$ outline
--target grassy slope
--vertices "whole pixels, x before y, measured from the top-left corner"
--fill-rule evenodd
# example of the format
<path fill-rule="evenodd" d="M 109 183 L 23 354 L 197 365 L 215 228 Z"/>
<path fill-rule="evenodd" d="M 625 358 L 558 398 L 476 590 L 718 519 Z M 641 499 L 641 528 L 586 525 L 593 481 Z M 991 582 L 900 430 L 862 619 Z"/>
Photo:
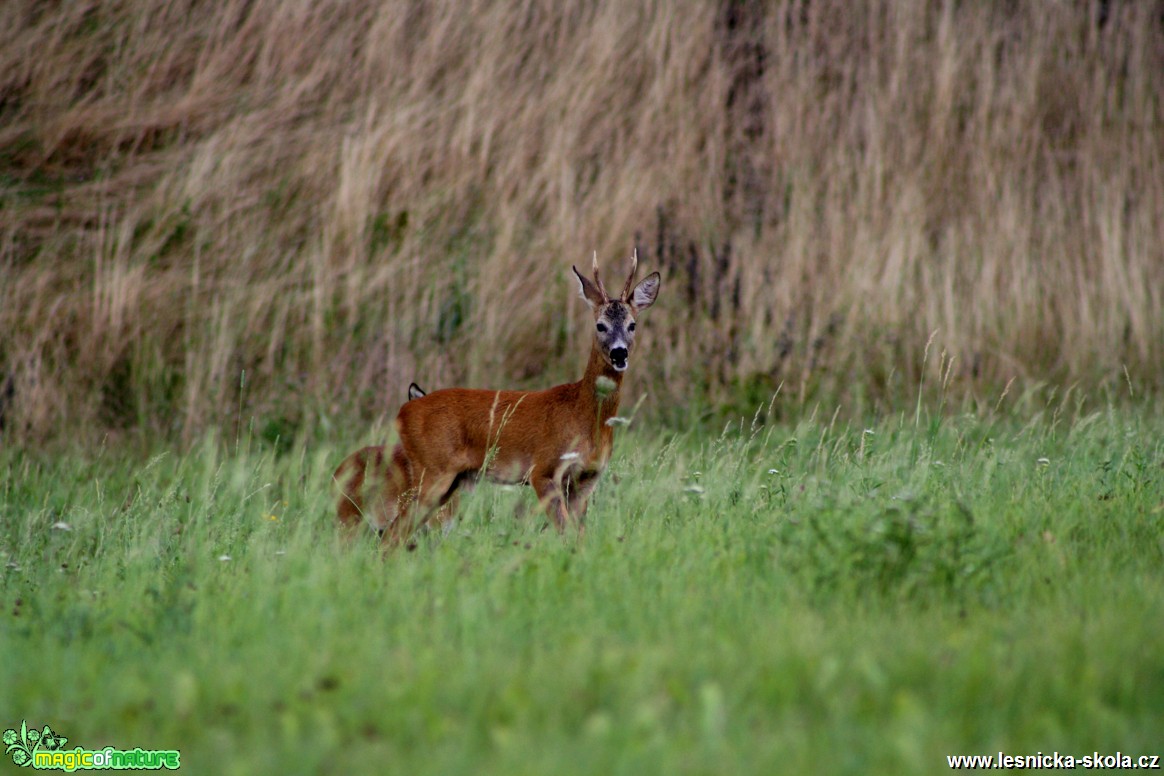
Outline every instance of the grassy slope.
<path fill-rule="evenodd" d="M 866 432 L 812 420 L 750 432 L 737 427 L 716 438 L 623 436 L 596 499 L 583 545 L 540 530 L 541 519 L 512 516 L 528 496 L 484 486 L 466 500 L 457 530 L 382 561 L 370 544 L 342 545 L 328 520 L 327 477 L 340 452 L 324 447 L 279 458 L 210 439 L 187 455 L 130 467 L 109 449 L 95 459 L 37 460 L 12 451 L 0 452 L 0 604 L 0 723 L 50 724 L 81 746 L 181 747 L 184 766 L 197 773 L 354 772 L 594 773 L 603 772 L 931 772 L 945 769 L 946 753 L 1153 752 L 1164 724 L 1163 448 L 1160 417 L 1108 412 L 1074 419 L 922 421 L 890 417 Z"/>

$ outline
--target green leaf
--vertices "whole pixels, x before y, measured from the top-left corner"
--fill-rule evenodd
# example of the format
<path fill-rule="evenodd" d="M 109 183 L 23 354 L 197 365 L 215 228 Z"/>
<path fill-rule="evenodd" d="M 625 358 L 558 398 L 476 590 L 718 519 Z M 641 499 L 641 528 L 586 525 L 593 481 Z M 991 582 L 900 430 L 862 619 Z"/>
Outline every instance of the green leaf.
<path fill-rule="evenodd" d="M 51 735 L 56 744 L 53 747 L 54 750 L 60 750 L 64 748 L 68 741 L 68 739 L 58 733 L 49 730 L 46 725 L 46 729 Z"/>

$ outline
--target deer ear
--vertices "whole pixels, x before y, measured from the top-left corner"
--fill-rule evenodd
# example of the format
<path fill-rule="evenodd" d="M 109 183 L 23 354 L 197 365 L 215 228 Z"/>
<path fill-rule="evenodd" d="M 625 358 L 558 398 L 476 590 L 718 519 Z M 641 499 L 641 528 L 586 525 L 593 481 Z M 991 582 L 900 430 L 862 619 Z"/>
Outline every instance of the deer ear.
<path fill-rule="evenodd" d="M 580 274 L 576 267 L 571 266 L 579 285 L 578 292 L 580 297 L 588 303 L 593 308 L 599 307 L 606 303 L 604 296 L 595 284 L 585 277 Z"/>
<path fill-rule="evenodd" d="M 661 278 L 659 272 L 653 272 L 636 285 L 630 296 L 630 303 L 635 309 L 639 311 L 647 309 L 655 302 L 660 288 Z"/>

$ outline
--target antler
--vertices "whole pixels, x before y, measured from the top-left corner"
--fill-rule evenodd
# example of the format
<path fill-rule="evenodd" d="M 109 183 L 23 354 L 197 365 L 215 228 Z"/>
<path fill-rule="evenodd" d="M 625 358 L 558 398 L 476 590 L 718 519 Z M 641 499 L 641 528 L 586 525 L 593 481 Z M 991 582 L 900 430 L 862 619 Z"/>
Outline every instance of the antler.
<path fill-rule="evenodd" d="M 596 251 L 594 251 L 592 268 L 594 281 L 598 289 L 601 293 L 604 299 L 608 300 L 609 298 L 605 288 L 600 279 L 599 274 L 599 270 Z"/>
<path fill-rule="evenodd" d="M 624 288 L 621 299 L 624 301 L 629 301 L 637 271 L 638 260 L 637 253 L 637 248 L 635 248 L 632 257 L 632 266 L 631 271 Z"/>

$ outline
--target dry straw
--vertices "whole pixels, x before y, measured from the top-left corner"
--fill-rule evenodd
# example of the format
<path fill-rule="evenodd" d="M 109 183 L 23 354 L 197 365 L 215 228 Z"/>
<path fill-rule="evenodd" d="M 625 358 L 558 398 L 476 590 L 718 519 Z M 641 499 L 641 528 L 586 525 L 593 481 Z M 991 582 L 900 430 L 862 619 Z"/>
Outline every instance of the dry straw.
<path fill-rule="evenodd" d="M 783 383 L 782 402 L 858 399 L 901 406 L 915 398 L 929 332 L 957 367 L 929 383 L 994 397 L 1011 378 L 1118 385 L 1123 378 L 1157 391 L 1164 371 L 1164 130 L 1164 7 L 1161 3 L 697 2 L 243 2 L 42 3 L 14 0 L 0 9 L 0 423 L 25 439 L 133 428 L 188 437 L 243 413 L 283 431 L 392 412 L 414 378 L 429 389 L 449 385 L 540 387 L 579 375 L 588 331 L 564 270 L 595 248 L 606 263 L 638 247 L 645 267 L 665 273 L 661 302 L 644 331 L 632 392 L 651 391 L 653 413 L 697 400 L 765 401 Z"/>

